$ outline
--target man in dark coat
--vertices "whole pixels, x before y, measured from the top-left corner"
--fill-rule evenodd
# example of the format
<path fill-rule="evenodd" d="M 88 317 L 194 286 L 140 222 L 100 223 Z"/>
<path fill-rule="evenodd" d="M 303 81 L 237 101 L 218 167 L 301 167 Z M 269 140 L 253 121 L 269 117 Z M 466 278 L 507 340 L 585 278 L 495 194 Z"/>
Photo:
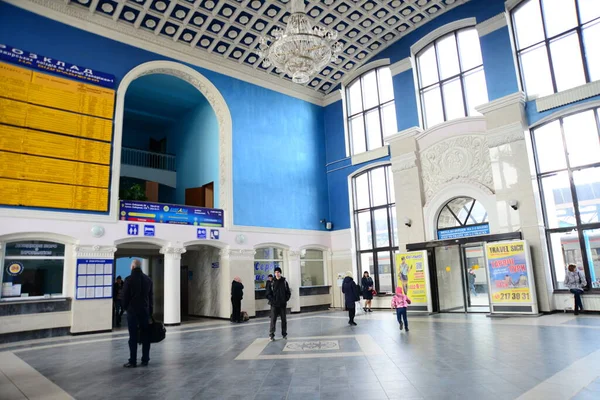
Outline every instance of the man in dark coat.
<path fill-rule="evenodd" d="M 244 287 L 242 283 L 240 278 L 236 276 L 232 282 L 231 292 L 232 312 L 232 322 L 236 322 L 238 323 L 243 322 L 241 316 L 241 303 L 243 296 L 243 291 Z"/>
<path fill-rule="evenodd" d="M 269 287 L 271 286 L 273 280 L 273 276 L 274 275 L 270 274 L 267 276 L 267 280 L 265 285 L 266 293 L 270 292 L 269 291 Z M 269 299 L 268 304 L 271 305 L 271 301 Z"/>
<path fill-rule="evenodd" d="M 342 286 L 342 292 L 344 293 L 346 310 L 347 308 L 349 315 L 349 320 L 348 324 L 354 326 L 358 325 L 354 321 L 356 311 L 355 306 L 355 302 L 360 300 L 360 290 L 358 286 L 354 281 L 352 277 L 352 273 L 348 271 L 343 281 Z"/>
<path fill-rule="evenodd" d="M 142 272 L 140 259 L 133 259 L 131 266 L 131 274 L 126 280 L 123 289 L 123 293 L 122 304 L 127 313 L 129 336 L 130 357 L 128 362 L 123 366 L 127 368 L 135 368 L 137 364 L 138 329 L 142 345 L 142 357 L 141 362 L 142 366 L 147 366 L 149 361 L 150 341 L 150 331 L 149 326 L 153 310 L 153 284 L 150 278 Z"/>
<path fill-rule="evenodd" d="M 287 302 L 291 296 L 291 292 L 288 284 L 285 278 L 281 274 L 281 268 L 279 267 L 274 268 L 275 276 L 273 280 L 267 289 L 267 298 L 271 305 L 270 339 L 274 340 L 277 318 L 279 316 L 281 316 L 281 327 L 283 339 L 287 339 L 287 329 L 286 310 Z"/>

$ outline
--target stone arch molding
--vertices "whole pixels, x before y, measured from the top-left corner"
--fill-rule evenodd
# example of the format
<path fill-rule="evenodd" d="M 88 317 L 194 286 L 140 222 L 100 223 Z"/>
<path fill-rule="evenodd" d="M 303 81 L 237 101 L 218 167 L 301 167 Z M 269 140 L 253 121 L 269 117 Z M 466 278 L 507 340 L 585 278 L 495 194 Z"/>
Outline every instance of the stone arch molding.
<path fill-rule="evenodd" d="M 129 86 L 134 80 L 143 76 L 154 74 L 161 74 L 173 76 L 182 79 L 196 88 L 208 101 L 216 115 L 219 129 L 219 207 L 224 210 L 225 227 L 230 229 L 233 225 L 232 155 L 232 121 L 231 114 L 225 100 L 219 91 L 209 80 L 196 70 L 180 63 L 169 61 L 151 61 L 137 66 L 128 72 L 120 82 L 117 93 L 114 124 L 113 165 L 111 186 L 113 189 L 111 195 L 111 219 L 116 218 L 118 213 L 118 193 L 117 189 L 120 176 L 121 167 L 120 158 L 122 142 L 125 95 Z"/>

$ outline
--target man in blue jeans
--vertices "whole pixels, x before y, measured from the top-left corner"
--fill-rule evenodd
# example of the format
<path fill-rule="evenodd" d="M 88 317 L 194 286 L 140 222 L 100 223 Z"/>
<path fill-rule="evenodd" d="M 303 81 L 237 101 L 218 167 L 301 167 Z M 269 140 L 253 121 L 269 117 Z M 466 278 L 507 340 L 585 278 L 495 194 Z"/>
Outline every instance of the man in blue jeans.
<path fill-rule="evenodd" d="M 134 259 L 131 265 L 131 274 L 126 280 L 123 289 L 123 293 L 122 304 L 127 313 L 129 336 L 130 359 L 124 366 L 126 368 L 135 368 L 137 364 L 138 331 L 142 346 L 142 351 L 141 366 L 147 366 L 149 362 L 150 341 L 149 326 L 151 317 L 153 313 L 153 284 L 150 278 L 142 272 L 140 260 Z"/>

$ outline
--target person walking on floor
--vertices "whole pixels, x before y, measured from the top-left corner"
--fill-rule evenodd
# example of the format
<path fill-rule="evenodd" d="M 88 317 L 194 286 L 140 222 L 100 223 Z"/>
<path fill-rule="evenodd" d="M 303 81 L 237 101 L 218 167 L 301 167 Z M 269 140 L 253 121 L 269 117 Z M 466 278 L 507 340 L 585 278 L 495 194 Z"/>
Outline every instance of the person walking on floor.
<path fill-rule="evenodd" d="M 409 330 L 407 316 L 407 308 L 411 301 L 408 297 L 404 292 L 402 286 L 398 286 L 396 289 L 396 293 L 393 297 L 391 303 L 391 307 L 396 310 L 397 319 L 399 324 L 399 329 L 402 330 L 404 326 L 407 333 Z"/>
<path fill-rule="evenodd" d="M 365 301 L 365 305 L 364 310 L 367 312 L 372 312 L 371 306 L 371 302 L 373 298 L 373 290 L 374 286 L 373 279 L 369 275 L 369 271 L 364 271 L 363 276 L 361 280 L 362 296 Z"/>
<path fill-rule="evenodd" d="M 142 344 L 142 351 L 141 366 L 147 366 L 149 362 L 150 342 L 150 325 L 153 312 L 153 284 L 151 279 L 141 271 L 141 261 L 135 258 L 131 264 L 131 274 L 126 280 L 123 289 L 123 293 L 122 304 L 127 313 L 127 317 L 129 334 L 129 341 L 130 357 L 128 362 L 123 366 L 126 368 L 135 368 L 137 365 L 137 355 L 138 333 Z"/>
<path fill-rule="evenodd" d="M 348 271 L 343 281 L 342 286 L 342 292 L 344 293 L 345 301 L 345 305 L 349 315 L 349 320 L 348 324 L 352 326 L 356 326 L 357 325 L 354 321 L 356 310 L 356 302 L 360 300 L 360 290 L 358 286 L 354 281 L 352 277 L 352 272 Z"/>
<path fill-rule="evenodd" d="M 587 285 L 586 279 L 584 273 L 578 269 L 574 264 L 569 264 L 565 275 L 564 284 L 570 291 L 574 296 L 574 314 L 578 315 L 580 311 L 584 310 L 582 302 L 581 296 L 584 292 L 583 288 Z"/>
<path fill-rule="evenodd" d="M 285 278 L 281 274 L 281 268 L 277 266 L 274 270 L 275 275 L 273 280 L 270 285 L 267 286 L 267 298 L 271 305 L 270 338 L 273 342 L 275 335 L 276 324 L 278 316 L 281 316 L 281 330 L 283 339 L 287 339 L 287 326 L 286 313 L 287 303 L 292 295 L 288 284 Z"/>
<path fill-rule="evenodd" d="M 232 282 L 231 291 L 232 313 L 232 322 L 236 322 L 239 323 L 243 322 L 241 315 L 241 302 L 243 298 L 243 291 L 244 287 L 242 283 L 240 278 L 236 276 Z"/>
<path fill-rule="evenodd" d="M 124 312 L 122 305 L 123 281 L 121 276 L 117 276 L 115 283 L 113 285 L 113 306 L 115 318 L 115 325 L 120 328 L 121 324 L 122 316 Z"/>

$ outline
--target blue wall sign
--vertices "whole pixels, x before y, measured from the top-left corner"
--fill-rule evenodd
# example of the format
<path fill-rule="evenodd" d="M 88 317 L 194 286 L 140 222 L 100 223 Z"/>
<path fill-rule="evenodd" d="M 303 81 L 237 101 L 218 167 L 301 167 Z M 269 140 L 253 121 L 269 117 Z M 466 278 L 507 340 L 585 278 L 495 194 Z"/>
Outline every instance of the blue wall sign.
<path fill-rule="evenodd" d="M 219 268 L 219 262 L 213 262 L 212 264 L 211 262 L 211 267 L 214 269 Z"/>
<path fill-rule="evenodd" d="M 155 235 L 155 226 L 153 225 L 144 225 L 144 236 L 150 237 L 154 237 Z"/>
<path fill-rule="evenodd" d="M 22 65 L 42 71 L 83 81 L 87 83 L 94 84 L 108 88 L 114 89 L 115 85 L 115 76 L 107 74 L 84 67 L 68 63 L 49 57 L 15 48 L 11 46 L 0 43 L 0 60 L 6 61 L 18 65 Z"/>
<path fill-rule="evenodd" d="M 219 230 L 211 229 L 210 234 L 210 238 L 215 240 L 219 240 Z"/>
<path fill-rule="evenodd" d="M 485 235 L 490 233 L 489 224 L 485 224 L 473 225 L 454 228 L 445 229 L 437 231 L 438 240 L 454 239 L 467 237 L 474 236 Z"/>
<path fill-rule="evenodd" d="M 223 210 L 169 204 L 133 201 L 120 201 L 120 220 L 145 222 L 175 224 L 200 226 L 215 227 L 223 227 Z"/>
<path fill-rule="evenodd" d="M 137 224 L 128 224 L 127 233 L 132 236 L 137 236 L 139 232 L 139 225 Z"/>
<path fill-rule="evenodd" d="M 206 239 L 207 237 L 207 235 L 206 228 L 198 228 L 197 231 L 197 239 Z"/>
<path fill-rule="evenodd" d="M 113 280 L 113 259 L 77 259 L 76 282 L 76 300 L 101 299 L 107 299 L 112 298 Z"/>

